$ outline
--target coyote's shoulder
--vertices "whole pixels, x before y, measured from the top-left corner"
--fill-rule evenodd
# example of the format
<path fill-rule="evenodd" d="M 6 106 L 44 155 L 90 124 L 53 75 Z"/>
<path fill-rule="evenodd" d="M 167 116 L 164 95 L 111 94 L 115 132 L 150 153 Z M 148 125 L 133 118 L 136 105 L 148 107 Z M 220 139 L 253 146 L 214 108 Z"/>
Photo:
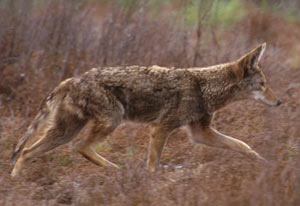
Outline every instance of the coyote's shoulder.
<path fill-rule="evenodd" d="M 34 120 L 25 135 L 19 142 L 14 153 L 15 158 L 21 152 L 12 172 L 13 176 L 17 175 L 25 161 L 42 154 L 58 146 L 68 142 L 85 126 L 87 122 L 91 122 L 90 132 L 78 149 L 83 156 L 98 165 L 118 167 L 95 152 L 96 145 L 105 139 L 123 120 L 127 120 L 150 123 L 152 127 L 147 163 L 149 170 L 153 171 L 158 167 L 162 150 L 166 140 L 173 130 L 182 126 L 187 126 L 191 137 L 194 142 L 216 147 L 234 150 L 255 158 L 262 159 L 259 154 L 250 148 L 246 143 L 220 133 L 211 127 L 214 112 L 233 101 L 242 100 L 253 98 L 272 106 L 278 106 L 281 102 L 267 85 L 265 77 L 259 65 L 260 60 L 267 44 L 263 44 L 237 60 L 229 63 L 203 68 L 170 68 L 155 66 L 146 67 L 142 66 L 109 67 L 101 68 L 94 68 L 80 76 L 68 79 L 59 84 L 43 102 L 39 113 Z M 37 141 L 26 141 L 32 137 L 36 137 Z"/>

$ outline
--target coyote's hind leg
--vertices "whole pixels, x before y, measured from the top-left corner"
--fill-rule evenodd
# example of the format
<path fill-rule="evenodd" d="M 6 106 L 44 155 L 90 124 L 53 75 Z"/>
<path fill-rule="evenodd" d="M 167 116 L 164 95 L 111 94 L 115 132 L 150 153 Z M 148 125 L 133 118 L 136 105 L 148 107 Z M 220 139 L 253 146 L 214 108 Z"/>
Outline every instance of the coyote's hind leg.
<path fill-rule="evenodd" d="M 104 122 L 100 122 L 96 120 L 93 120 L 91 128 L 89 134 L 83 143 L 79 146 L 78 151 L 81 154 L 87 159 L 97 165 L 100 166 L 119 168 L 119 166 L 111 162 L 100 155 L 96 152 L 96 146 L 101 142 L 105 140 L 108 134 L 109 134 L 119 125 L 119 121 L 111 121 L 109 124 L 108 121 Z"/>
<path fill-rule="evenodd" d="M 98 143 L 104 140 L 122 121 L 124 113 L 124 108 L 123 106 L 112 93 L 104 89 L 102 91 L 101 88 L 96 92 L 101 95 L 93 98 L 93 101 L 91 101 L 86 110 L 89 111 L 92 121 L 92 125 L 89 133 L 84 142 L 78 146 L 78 152 L 86 158 L 95 164 L 99 166 L 108 166 L 116 168 L 120 168 L 117 165 L 107 160 L 96 152 L 96 148 Z"/>

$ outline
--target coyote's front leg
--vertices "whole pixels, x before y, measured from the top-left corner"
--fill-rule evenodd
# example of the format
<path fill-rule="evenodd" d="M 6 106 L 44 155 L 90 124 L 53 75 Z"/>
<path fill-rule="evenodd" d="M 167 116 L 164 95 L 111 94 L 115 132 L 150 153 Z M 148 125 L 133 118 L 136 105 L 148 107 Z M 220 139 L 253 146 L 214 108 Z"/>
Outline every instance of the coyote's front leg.
<path fill-rule="evenodd" d="M 200 124 L 194 123 L 189 125 L 190 135 L 192 139 L 195 143 L 199 143 L 214 147 L 227 149 L 239 152 L 244 154 L 251 158 L 263 160 L 265 159 L 263 158 L 248 145 L 244 142 L 240 140 L 234 138 L 223 134 L 219 132 L 215 129 L 210 126 L 204 126 L 199 123 Z"/>

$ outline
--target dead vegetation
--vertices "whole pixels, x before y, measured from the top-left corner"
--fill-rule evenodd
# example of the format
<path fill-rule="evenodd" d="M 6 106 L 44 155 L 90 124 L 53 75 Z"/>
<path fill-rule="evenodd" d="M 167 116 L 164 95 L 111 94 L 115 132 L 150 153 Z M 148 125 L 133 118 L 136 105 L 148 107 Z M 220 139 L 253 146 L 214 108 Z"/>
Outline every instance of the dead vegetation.
<path fill-rule="evenodd" d="M 202 205 L 300 205 L 300 199 L 300 82 L 300 31 L 299 22 L 290 22 L 278 15 L 267 13 L 253 5 L 249 6 L 252 10 L 238 22 L 225 29 L 207 23 L 207 16 L 200 16 L 196 26 L 188 24 L 180 9 L 183 5 L 178 2 L 172 6 L 163 6 L 157 11 L 143 1 L 136 4 L 123 5 L 93 1 L 77 2 L 54 0 L 35 4 L 22 1 L 0 1 L 0 182 L 0 205 L 7 205 Z M 145 168 L 145 163 L 149 131 L 146 125 L 122 125 L 99 149 L 104 156 L 120 165 L 123 169 L 119 171 L 94 166 L 79 156 L 73 149 L 74 142 L 49 153 L 30 164 L 25 168 L 23 176 L 17 179 L 11 179 L 9 173 L 11 168 L 10 157 L 13 146 L 22 135 L 36 113 L 43 98 L 63 79 L 80 74 L 94 66 L 139 65 L 157 65 L 182 67 L 211 65 L 232 60 L 264 41 L 268 42 L 267 50 L 262 63 L 266 76 L 273 88 L 284 100 L 283 105 L 277 108 L 270 108 L 252 101 L 237 102 L 217 113 L 215 124 L 218 129 L 248 143 L 263 156 L 270 161 L 266 164 L 258 164 L 234 152 L 215 149 L 190 143 L 183 130 L 179 130 L 171 137 L 162 157 L 162 169 L 158 172 L 150 175 Z M 77 139 L 86 134 L 86 128 Z"/>

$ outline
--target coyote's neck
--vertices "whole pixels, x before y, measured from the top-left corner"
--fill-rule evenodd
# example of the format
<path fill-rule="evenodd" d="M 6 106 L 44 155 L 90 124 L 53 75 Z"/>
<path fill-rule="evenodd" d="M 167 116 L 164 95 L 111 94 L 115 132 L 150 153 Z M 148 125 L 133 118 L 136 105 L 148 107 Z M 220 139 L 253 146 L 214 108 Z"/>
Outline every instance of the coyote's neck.
<path fill-rule="evenodd" d="M 204 104 L 208 108 L 209 112 L 213 112 L 225 106 L 231 102 L 237 99 L 236 94 L 239 89 L 237 85 L 236 78 L 233 72 L 232 73 L 232 69 L 233 63 L 223 64 L 210 67 L 206 68 L 193 69 L 192 71 L 195 75 L 199 83 L 199 87 Z"/>

